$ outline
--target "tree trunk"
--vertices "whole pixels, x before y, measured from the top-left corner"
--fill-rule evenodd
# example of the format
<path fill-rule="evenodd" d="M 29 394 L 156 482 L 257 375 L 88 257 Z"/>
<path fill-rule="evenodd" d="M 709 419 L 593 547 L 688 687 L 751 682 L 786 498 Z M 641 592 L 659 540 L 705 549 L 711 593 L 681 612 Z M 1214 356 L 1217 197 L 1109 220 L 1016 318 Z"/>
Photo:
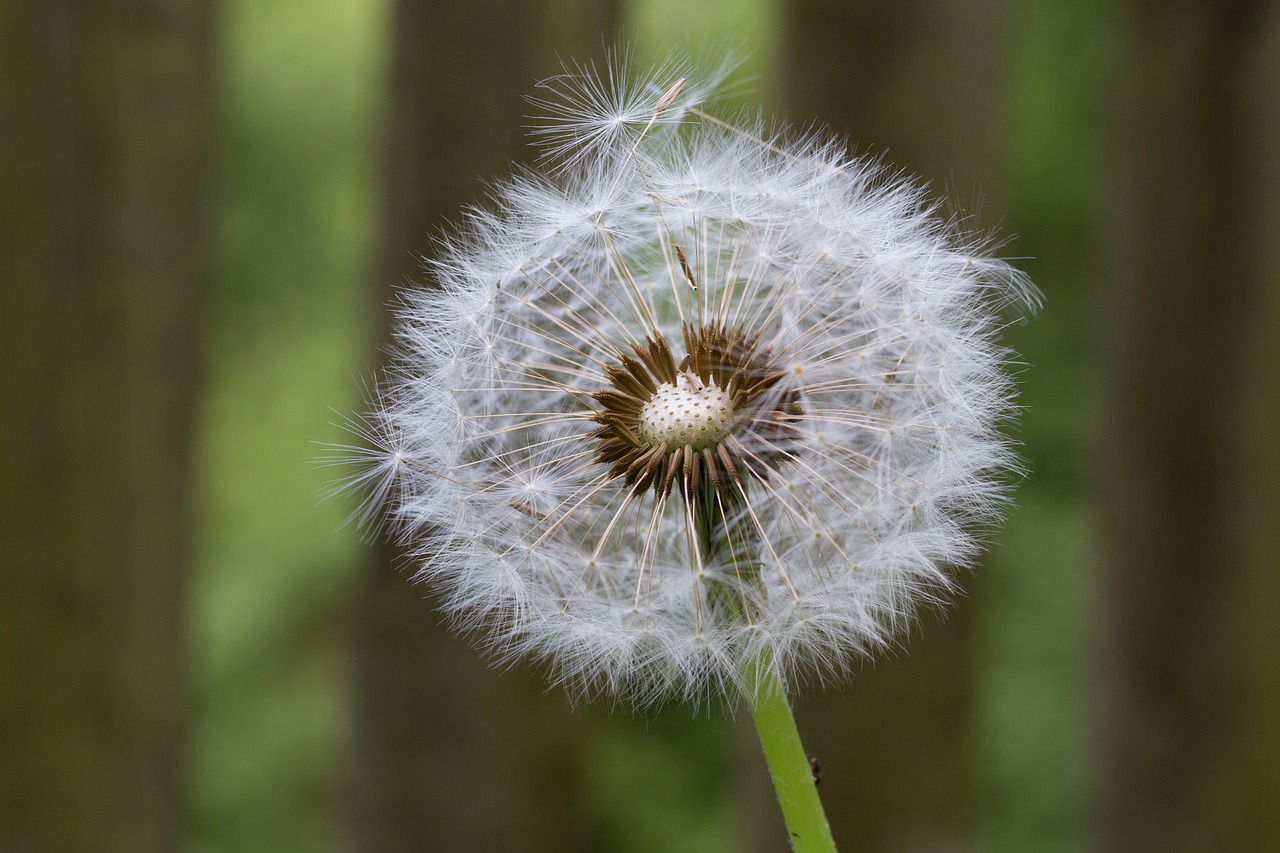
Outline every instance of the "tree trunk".
<path fill-rule="evenodd" d="M 357 711 L 354 838 L 356 849 L 381 852 L 430 850 L 594 850 L 582 804 L 576 739 L 582 736 L 584 717 L 572 715 L 560 691 L 546 692 L 542 679 L 521 669 L 501 673 L 490 668 L 472 645 L 447 633 L 424 588 L 410 585 L 406 571 L 397 571 L 389 548 L 368 571 L 357 610 Z M 457 219 L 462 205 L 483 197 L 483 180 L 504 172 L 509 161 L 525 154 L 524 97 L 538 78 L 560 70 L 555 57 L 599 53 L 601 33 L 616 33 L 616 13 L 611 2 L 584 0 L 558 4 L 553 14 L 531 0 L 402 0 L 397 7 L 389 121 L 385 146 L 386 201 L 377 300 L 383 306 L 394 298 L 390 288 L 424 279 L 416 255 L 429 253 L 443 223 Z"/>
<path fill-rule="evenodd" d="M 0 849 L 8 851 L 99 850 L 166 851 L 180 847 L 184 670 L 184 577 L 189 551 L 188 490 L 196 305 L 207 278 L 206 178 L 209 172 L 209 8 L 198 0 L 117 3 L 11 2 L 0 9 L 0 256 L 3 405 L 0 441 L 0 738 Z"/>
<path fill-rule="evenodd" d="M 1108 596 L 1103 653 L 1104 697 L 1097 806 L 1100 849 L 1111 851 L 1263 850 L 1280 841 L 1280 731 L 1275 724 L 1280 697 L 1280 635 L 1275 628 L 1280 602 L 1280 451 L 1275 428 L 1280 421 L 1280 258 L 1275 237 L 1280 231 L 1280 8 L 1276 2 L 1135 2 L 1128 3 L 1121 98 L 1110 392 L 1104 512 Z"/>
<path fill-rule="evenodd" d="M 933 190 L 972 214 L 998 192 L 1001 170 L 999 97 L 1001 38 L 996 0 L 918 0 L 891 4 L 834 0 L 789 0 L 784 4 L 783 100 L 789 120 L 816 121 L 849 138 L 858 153 L 886 154 L 889 162 L 932 181 Z M 970 847 L 975 795 L 970 736 L 973 667 L 974 583 L 969 575 L 959 578 L 969 595 L 942 619 L 927 613 L 901 653 L 868 664 L 842 689 L 829 689 L 798 701 L 797 715 L 806 746 L 823 766 L 822 792 L 836 840 L 862 851 L 954 851 Z M 762 802 L 756 813 L 773 815 Z"/>

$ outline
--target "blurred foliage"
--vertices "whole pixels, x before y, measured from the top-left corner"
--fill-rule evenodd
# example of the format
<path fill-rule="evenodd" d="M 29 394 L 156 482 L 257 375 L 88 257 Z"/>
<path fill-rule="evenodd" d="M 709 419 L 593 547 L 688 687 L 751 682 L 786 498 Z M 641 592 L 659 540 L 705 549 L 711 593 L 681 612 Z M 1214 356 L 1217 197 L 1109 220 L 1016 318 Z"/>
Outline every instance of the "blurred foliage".
<path fill-rule="evenodd" d="M 348 706 L 346 595 L 364 554 L 351 529 L 338 529 L 347 508 L 337 501 L 315 505 L 329 474 L 312 463 L 326 451 L 311 442 L 344 440 L 332 423 L 357 406 L 360 381 L 370 373 L 368 271 L 378 214 L 377 155 L 391 0 L 228 0 L 220 7 L 221 119 L 216 302 L 206 340 L 207 363 L 198 466 L 201 521 L 194 604 L 196 672 L 192 759 L 193 850 L 327 851 L 341 848 Z M 1107 4 L 1019 0 L 1010 5 L 1007 214 L 1001 229 L 1018 237 L 1009 247 L 1049 297 L 1041 316 L 1011 331 L 1010 340 L 1031 366 L 1023 375 L 1025 413 L 1017 432 L 1032 474 L 1019 488 L 1016 510 L 983 569 L 980 766 L 986 801 L 981 850 L 1077 850 L 1085 844 L 1085 775 L 1092 694 L 1088 614 L 1093 590 L 1092 490 L 1082 473 L 1097 415 L 1097 299 L 1107 90 L 1113 44 Z M 695 718 L 676 708 L 655 719 L 599 714 L 589 754 L 594 813 L 612 850 L 672 850 L 677 837 L 693 852 L 737 849 L 731 778 L 745 739 L 740 724 Z M 666 0 L 637 0 L 628 16 L 641 55 L 706 30 L 745 48 L 755 101 L 770 102 L 769 68 L 776 54 L 776 10 L 769 0 L 743 0 L 706 7 Z"/>
<path fill-rule="evenodd" d="M 732 853 L 746 848 L 738 798 L 743 788 L 734 783 L 744 775 L 737 765 L 745 752 L 754 759 L 755 738 L 748 721 L 702 715 L 692 716 L 688 708 L 672 707 L 645 718 L 621 711 L 610 716 L 598 715 L 587 750 L 586 789 L 593 794 L 586 806 L 598 828 L 598 848 L 613 853 L 647 853 L 658 850 L 673 853 Z"/>
<path fill-rule="evenodd" d="M 1115 29 L 1108 0 L 1067 5 L 1041 0 L 1022 0 L 1010 5 L 1010 43 L 1006 145 L 1008 214 L 1001 227 L 1015 237 L 1008 248 L 1045 294 L 1045 306 L 1037 317 L 1008 331 L 1007 340 L 1029 366 L 1022 375 L 1020 404 L 1025 408 L 1015 429 L 1030 474 L 1015 493 L 1016 508 L 984 561 L 982 581 L 987 603 L 981 618 L 979 708 L 981 779 L 987 799 L 981 849 L 992 851 L 1067 851 L 1087 847 L 1087 792 L 1091 719 L 1095 694 L 1091 614 L 1097 573 L 1091 457 L 1100 413 L 1098 380 L 1102 326 L 1096 321 L 1106 196 L 1108 93 L 1114 65 Z"/>
<path fill-rule="evenodd" d="M 368 301 L 362 294 L 376 219 L 376 146 L 387 4 L 356 0 L 333 2 L 227 0 L 220 7 L 221 90 L 215 299 L 206 339 L 207 366 L 197 468 L 200 517 L 193 617 L 197 653 L 192 752 L 193 848 L 209 850 L 325 851 L 339 848 L 347 703 L 345 661 L 346 593 L 361 555 L 352 530 L 337 530 L 347 509 L 335 501 L 316 506 L 329 474 L 312 463 L 325 452 L 313 442 L 344 440 L 331 423 L 355 407 L 365 362 Z"/>

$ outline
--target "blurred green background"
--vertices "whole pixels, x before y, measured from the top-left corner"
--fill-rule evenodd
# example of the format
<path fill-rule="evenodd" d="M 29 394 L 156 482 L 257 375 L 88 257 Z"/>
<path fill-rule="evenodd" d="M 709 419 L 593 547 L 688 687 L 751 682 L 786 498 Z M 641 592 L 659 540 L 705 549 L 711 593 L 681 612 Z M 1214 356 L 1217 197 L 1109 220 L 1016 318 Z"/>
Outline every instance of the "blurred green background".
<path fill-rule="evenodd" d="M 836 836 L 849 849 L 1045 851 L 1214 848 L 1120 843 L 1108 830 L 1107 691 L 1109 615 L 1102 519 L 1109 392 L 1124 395 L 1106 356 L 1127 315 L 1112 312 L 1131 175 L 1131 102 L 1143 27 L 1158 32 L 1160 13 L 1144 3 L 1055 2 L 853 4 L 751 0 L 707 4 L 633 0 L 609 11 L 612 29 L 560 45 L 554 23 L 523 34 L 528 68 L 550 70 L 577 45 L 597 56 L 618 31 L 641 63 L 671 47 L 723 42 L 743 48 L 751 102 L 803 126 L 816 119 L 852 136 L 853 146 L 926 174 L 937 192 L 1006 238 L 1003 248 L 1047 295 L 1042 313 L 1009 329 L 1008 340 L 1027 365 L 1020 372 L 1022 416 L 1013 430 L 1031 474 L 1017 486 L 1015 509 L 944 626 L 927 625 L 901 655 L 869 666 L 840 688 L 810 689 L 799 700 L 802 735 L 810 715 L 819 756 L 842 728 L 829 717 L 860 706 L 862 687 L 897 667 L 920 682 L 890 701 L 885 719 L 912 716 L 902 697 L 930 697 L 930 681 L 909 668 L 941 644 L 962 642 L 964 651 L 936 692 L 964 705 L 960 718 L 930 717 L 920 726 L 939 742 L 962 742 L 961 755 L 938 755 L 938 784 L 962 776 L 961 818 L 938 833 L 869 829 L 867 839 Z M 359 730 L 377 724 L 377 703 L 360 699 L 370 670 L 369 611 L 353 604 L 385 554 L 342 523 L 351 505 L 318 499 L 335 472 L 315 463 L 328 443 L 348 440 L 340 425 L 377 367 L 384 301 L 445 221 L 430 210 L 428 227 L 405 238 L 385 223 L 395 215 L 394 160 L 417 140 L 395 123 L 396 110 L 414 110 L 396 87 L 416 49 L 400 40 L 408 20 L 391 0 L 224 0 L 207 9 L 210 187 L 206 207 L 211 284 L 196 320 L 199 365 L 191 427 L 192 545 L 185 589 L 178 847 L 198 852 L 454 849 L 423 838 L 388 841 L 359 828 L 378 804 Z M 716 714 L 671 707 L 649 718 L 603 707 L 571 707 L 558 692 L 527 691 L 523 674 L 481 672 L 536 697 L 539 719 L 570 719 L 568 775 L 529 783 L 575 800 L 576 831 L 547 839 L 524 836 L 507 849 L 714 851 L 784 849 L 749 727 Z M 895 736 L 886 736 L 883 756 L 824 762 L 828 804 L 845 796 L 894 813 L 858 819 L 912 826 L 911 812 L 932 813 L 931 767 L 901 760 L 908 798 L 883 807 L 841 785 L 865 771 L 867 791 L 893 786 Z M 865 136 L 828 113 L 802 59 L 826 49 L 856 55 L 831 75 L 831 86 L 875 89 L 865 115 L 910 113 L 917 135 L 882 139 L 871 119 Z M 475 760 L 449 772 L 479 777 L 480 790 L 519 783 L 518 770 L 488 751 L 484 733 L 458 729 L 424 733 L 468 743 Z M 1274 68 L 1276 3 L 1229 4 L 1261 66 Z M 984 63 L 982 105 L 957 116 L 937 81 L 974 74 L 967 65 L 948 69 L 949 50 Z M 1261 769 L 1238 785 L 1280 795 L 1268 721 L 1247 735 L 1263 754 Z M 834 48 L 805 48 L 806 18 L 870 34 Z M 1170 17 L 1202 28 L 1217 45 L 1234 29 L 1197 4 L 1174 4 Z M 1266 718 L 1276 691 L 1255 690 L 1255 669 L 1235 667 L 1250 717 Z M 1258 826 L 1236 850 L 1265 850 L 1274 825 L 1224 812 L 1226 824 Z M 464 197 L 478 198 L 494 168 L 449 175 Z M 517 134 L 525 119 L 518 100 L 508 100 L 493 121 Z M 496 27 L 517 26 L 498 3 L 468 13 Z M 980 154 L 961 150 L 952 169 L 945 154 L 954 137 L 971 135 Z M 463 719 L 484 700 L 441 692 L 432 703 L 458 703 Z M 147 27 L 164 19 L 163 4 L 131 4 Z M 1275 666 L 1269 629 L 1258 634 L 1262 671 Z M 423 622 L 439 622 L 422 590 L 412 591 Z M 1274 267 L 1261 262 L 1249 273 L 1274 291 Z M 905 58 L 942 40 L 933 66 Z M 438 52 L 450 25 L 442 12 L 436 40 L 417 49 Z M 1275 156 L 1255 180 L 1275 190 Z M 483 710 L 498 720 L 525 712 L 515 705 Z M 450 171 L 424 148 L 420 169 Z M 887 68 L 850 81 L 860 62 Z M 0 823 L 0 850 L 76 849 L 51 846 L 7 847 Z M 1273 575 L 1276 561 L 1264 553 L 1259 578 Z M 528 72 L 514 98 L 530 91 L 537 73 Z M 1256 597 L 1275 604 L 1274 585 L 1263 585 Z M 1200 616 L 1184 613 L 1181 628 L 1194 632 Z M 1257 91 L 1279 94 L 1264 72 Z M 586 3 L 557 4 L 572 18 Z M 1258 393 L 1270 400 L 1272 372 Z M 459 642 L 448 654 L 475 655 Z M 1210 85 L 1204 100 L 1227 97 Z"/>

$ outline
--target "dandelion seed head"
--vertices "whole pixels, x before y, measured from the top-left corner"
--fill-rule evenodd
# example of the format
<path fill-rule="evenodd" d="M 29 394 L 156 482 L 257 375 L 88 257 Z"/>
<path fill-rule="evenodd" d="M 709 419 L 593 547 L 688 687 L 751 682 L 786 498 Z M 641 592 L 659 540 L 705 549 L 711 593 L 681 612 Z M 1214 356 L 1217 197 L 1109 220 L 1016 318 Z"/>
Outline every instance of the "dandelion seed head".
<path fill-rule="evenodd" d="M 785 683 L 834 677 L 856 658 L 891 646 L 919 607 L 943 603 L 1001 510 L 1014 459 L 998 428 L 1013 410 L 1007 351 L 997 341 L 1006 309 L 1032 307 L 1036 291 L 980 239 L 941 217 L 919 185 L 873 161 L 852 158 L 838 141 L 715 116 L 708 104 L 729 66 L 702 75 L 691 61 L 678 59 L 636 76 L 621 61 L 596 69 L 573 65 L 538 89 L 536 134 L 545 169 L 518 171 L 495 190 L 491 205 L 468 211 L 430 265 L 431 283 L 405 294 L 397 329 L 398 357 L 358 430 L 372 440 L 349 487 L 370 493 L 356 519 L 373 523 L 377 503 L 460 630 L 478 631 L 496 657 L 542 660 L 576 696 L 604 694 L 636 704 L 742 695 L 747 662 L 768 659 Z"/>

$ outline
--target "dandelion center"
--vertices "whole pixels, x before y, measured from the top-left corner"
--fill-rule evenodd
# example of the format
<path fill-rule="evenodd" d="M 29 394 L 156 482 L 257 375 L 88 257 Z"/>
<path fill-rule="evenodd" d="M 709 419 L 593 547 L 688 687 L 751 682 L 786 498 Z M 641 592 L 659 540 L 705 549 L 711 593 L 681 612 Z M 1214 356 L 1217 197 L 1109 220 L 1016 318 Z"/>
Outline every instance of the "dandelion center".
<path fill-rule="evenodd" d="M 730 396 L 713 381 L 704 384 L 695 374 L 680 373 L 675 384 L 662 383 L 648 402 L 642 407 L 639 417 L 639 434 L 641 439 L 654 446 L 666 444 L 670 449 L 688 445 L 696 451 L 712 447 L 730 433 L 734 411 Z"/>
<path fill-rule="evenodd" d="M 746 331 L 712 322 L 699 327 L 684 326 L 683 333 L 686 354 L 678 363 L 666 338 L 654 331 L 643 346 L 634 347 L 635 358 L 623 354 L 620 366 L 605 368 L 611 386 L 592 395 L 602 408 L 593 418 L 600 426 L 594 435 L 599 439 L 598 460 L 610 465 L 609 476 L 622 478 L 637 495 L 651 488 L 661 497 L 678 485 L 686 497 L 707 485 L 714 489 L 747 475 L 766 480 L 772 470 L 790 456 L 798 434 L 800 392 L 786 384 L 787 374 L 770 352 Z"/>

